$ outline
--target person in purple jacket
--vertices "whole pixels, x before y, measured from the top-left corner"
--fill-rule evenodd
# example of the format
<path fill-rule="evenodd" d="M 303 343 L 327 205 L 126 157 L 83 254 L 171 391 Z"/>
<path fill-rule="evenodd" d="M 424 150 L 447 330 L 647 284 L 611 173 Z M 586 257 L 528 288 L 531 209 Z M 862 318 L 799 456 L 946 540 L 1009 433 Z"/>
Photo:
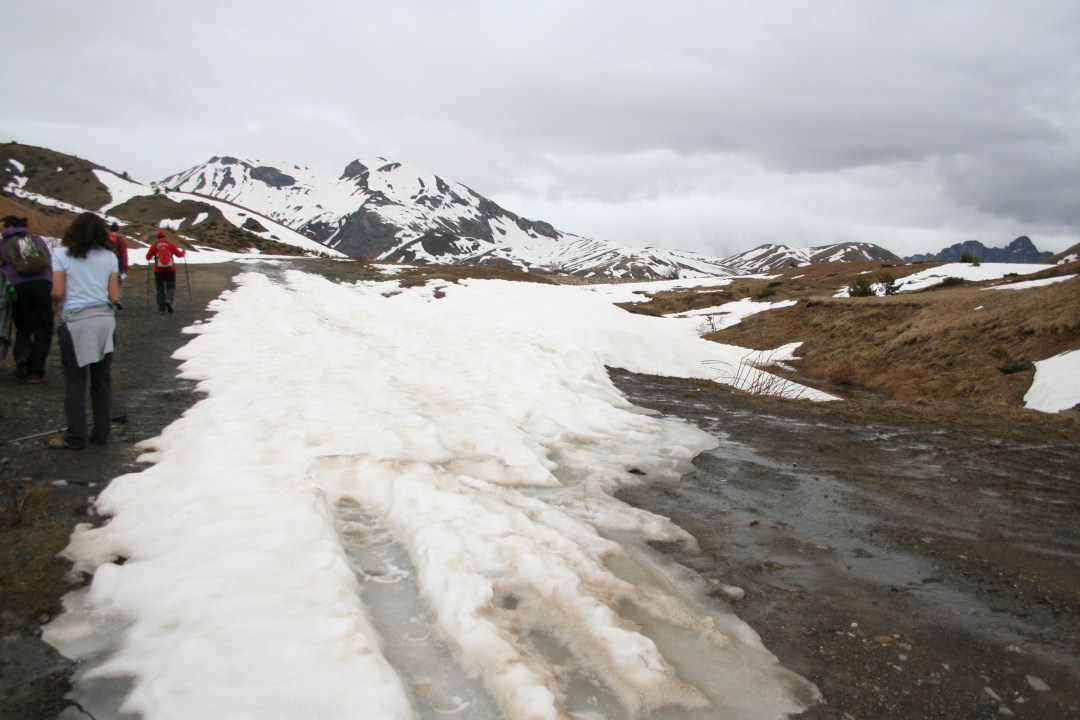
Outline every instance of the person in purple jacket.
<path fill-rule="evenodd" d="M 0 241 L 0 265 L 7 280 L 15 287 L 17 295 L 12 307 L 16 335 L 13 350 L 17 376 L 33 385 L 41 383 L 45 376 L 46 362 L 54 333 L 54 316 L 50 297 L 53 279 L 50 250 L 42 238 L 29 233 L 26 218 L 9 215 L 3 219 L 2 241 Z M 19 270 L 21 251 L 28 247 L 33 251 L 35 244 L 39 253 L 44 255 L 43 269 L 36 271 Z"/>

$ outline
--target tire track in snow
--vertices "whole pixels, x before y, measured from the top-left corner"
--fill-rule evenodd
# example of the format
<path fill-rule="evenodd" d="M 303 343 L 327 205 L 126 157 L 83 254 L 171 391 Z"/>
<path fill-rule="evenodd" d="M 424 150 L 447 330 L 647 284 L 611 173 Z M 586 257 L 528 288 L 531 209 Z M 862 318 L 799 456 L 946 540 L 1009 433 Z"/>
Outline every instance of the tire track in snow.
<path fill-rule="evenodd" d="M 353 501 L 341 500 L 335 508 L 335 518 L 346 555 L 356 568 L 368 617 L 381 636 L 384 656 L 399 673 L 410 694 L 410 700 L 418 720 L 459 716 L 473 720 L 499 720 L 502 716 L 497 705 L 477 679 L 468 677 L 444 642 L 438 637 L 430 610 L 420 597 L 413 566 L 404 547 L 374 518 Z"/>

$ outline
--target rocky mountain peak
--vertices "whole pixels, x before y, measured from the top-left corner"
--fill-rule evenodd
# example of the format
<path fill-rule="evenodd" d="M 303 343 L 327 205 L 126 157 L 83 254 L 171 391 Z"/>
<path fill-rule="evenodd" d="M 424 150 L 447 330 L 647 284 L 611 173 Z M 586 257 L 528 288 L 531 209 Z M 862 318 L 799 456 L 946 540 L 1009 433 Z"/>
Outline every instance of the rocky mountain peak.
<path fill-rule="evenodd" d="M 909 262 L 939 261 L 944 262 L 960 262 L 966 257 L 975 257 L 981 262 L 1016 263 L 1022 264 L 1043 262 L 1053 254 L 1039 250 L 1027 235 L 1016 238 L 1003 248 L 991 248 L 976 240 L 970 240 L 952 245 L 936 253 L 914 255 L 904 258 Z"/>

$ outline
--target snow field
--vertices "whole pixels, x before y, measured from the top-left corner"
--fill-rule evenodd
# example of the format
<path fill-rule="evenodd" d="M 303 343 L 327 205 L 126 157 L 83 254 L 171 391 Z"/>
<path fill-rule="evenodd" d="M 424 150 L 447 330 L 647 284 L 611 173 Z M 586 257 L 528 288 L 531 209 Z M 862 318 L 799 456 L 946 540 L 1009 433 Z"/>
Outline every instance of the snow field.
<path fill-rule="evenodd" d="M 1035 363 L 1036 371 L 1032 384 L 1024 397 L 1025 407 L 1035 410 L 1054 413 L 1069 409 L 1080 404 L 1080 350 L 1074 350 Z"/>
<path fill-rule="evenodd" d="M 1033 274 L 1047 269 L 1053 266 L 1037 264 L 983 263 L 979 265 L 973 265 L 969 263 L 948 263 L 907 276 L 897 281 L 900 291 L 912 291 L 936 285 L 948 277 L 956 277 L 975 282 L 1002 278 L 1010 274 L 1022 275 Z"/>
<path fill-rule="evenodd" d="M 97 501 L 109 524 L 77 531 L 67 551 L 81 570 L 95 572 L 84 604 L 48 627 L 47 639 L 91 666 L 88 675 L 133 678 L 124 709 L 153 718 L 401 718 L 441 716 L 527 718 L 774 718 L 799 711 L 816 692 L 810 684 L 785 670 L 737 617 L 698 605 L 692 584 L 642 546 L 647 539 L 693 541 L 668 521 L 616 501 L 611 494 L 626 483 L 676 481 L 716 439 L 686 423 L 657 418 L 629 404 L 611 384 L 605 366 L 672 375 L 711 376 L 702 360 L 742 356 L 744 350 L 701 341 L 684 322 L 632 315 L 579 288 L 487 281 L 403 289 L 392 280 L 349 287 L 288 270 L 280 282 L 249 272 L 214 304 L 214 319 L 188 330 L 196 336 L 176 354 L 205 397 L 146 446 L 147 470 L 115 479 Z M 466 684 L 478 678 L 488 698 Z M 431 633 L 446 647 L 420 642 Z"/>

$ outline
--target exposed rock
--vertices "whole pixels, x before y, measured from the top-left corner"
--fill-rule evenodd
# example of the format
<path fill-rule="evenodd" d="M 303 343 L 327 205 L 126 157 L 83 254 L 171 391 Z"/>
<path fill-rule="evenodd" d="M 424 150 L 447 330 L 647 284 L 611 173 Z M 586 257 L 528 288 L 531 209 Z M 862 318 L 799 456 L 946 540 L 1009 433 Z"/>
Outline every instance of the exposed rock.
<path fill-rule="evenodd" d="M 988 248 L 979 241 L 971 240 L 955 244 L 936 253 L 915 255 L 904 258 L 909 262 L 939 261 L 944 262 L 961 262 L 965 256 L 973 256 L 981 262 L 1012 263 L 1040 263 L 1051 257 L 1053 253 L 1038 250 L 1028 236 L 1020 236 L 1011 242 L 1004 248 Z"/>
<path fill-rule="evenodd" d="M 275 168 L 267 166 L 261 166 L 251 170 L 250 176 L 254 179 L 276 188 L 280 188 L 289 187 L 296 184 L 296 179 L 288 175 Z"/>
<path fill-rule="evenodd" d="M 253 217 L 249 217 L 242 225 L 242 229 L 253 232 L 262 233 L 269 232 L 266 228 Z"/>

